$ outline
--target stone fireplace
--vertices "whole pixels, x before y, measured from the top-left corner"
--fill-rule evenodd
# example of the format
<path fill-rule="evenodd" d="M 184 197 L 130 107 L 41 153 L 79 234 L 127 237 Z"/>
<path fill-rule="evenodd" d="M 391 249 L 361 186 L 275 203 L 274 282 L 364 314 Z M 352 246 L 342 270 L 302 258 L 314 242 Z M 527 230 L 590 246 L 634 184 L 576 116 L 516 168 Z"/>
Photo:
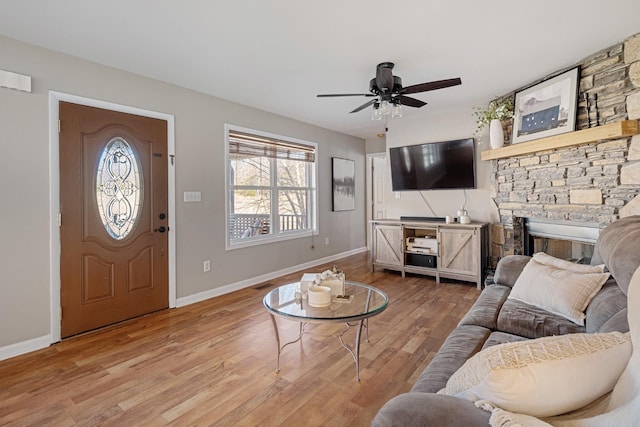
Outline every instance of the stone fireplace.
<path fill-rule="evenodd" d="M 566 148 L 554 149 L 492 160 L 491 179 L 491 197 L 498 211 L 500 222 L 491 226 L 491 265 L 495 265 L 501 257 L 511 254 L 523 254 L 527 251 L 556 250 L 573 259 L 590 257 L 592 242 L 581 242 L 581 232 L 594 233 L 620 217 L 640 213 L 640 134 L 630 137 L 598 141 Z M 587 110 L 582 94 L 598 95 L 598 116 L 600 125 L 626 120 L 640 120 L 640 33 L 621 43 L 596 53 L 580 62 L 580 79 L 577 130 L 588 128 L 590 119 L 593 126 L 596 112 Z M 565 235 L 560 238 L 549 235 L 549 227 L 554 232 L 571 230 L 577 232 L 578 236 Z M 505 133 L 505 145 L 509 144 L 512 122 L 508 120 L 503 122 Z M 504 95 L 501 99 L 512 97 L 514 93 Z M 527 229 L 533 226 L 533 234 Z"/>

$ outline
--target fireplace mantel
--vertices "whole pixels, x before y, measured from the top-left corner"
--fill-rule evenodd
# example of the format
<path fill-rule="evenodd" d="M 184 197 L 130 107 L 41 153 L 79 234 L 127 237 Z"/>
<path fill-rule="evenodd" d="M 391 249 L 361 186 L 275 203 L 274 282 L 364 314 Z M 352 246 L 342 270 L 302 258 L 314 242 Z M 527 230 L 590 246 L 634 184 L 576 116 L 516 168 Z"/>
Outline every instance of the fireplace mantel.
<path fill-rule="evenodd" d="M 624 120 L 595 127 L 525 142 L 506 146 L 496 149 L 488 150 L 481 153 L 481 160 L 491 160 L 505 158 L 554 149 L 567 147 L 594 142 L 602 140 L 607 140 L 632 136 L 640 133 L 637 120 Z"/>

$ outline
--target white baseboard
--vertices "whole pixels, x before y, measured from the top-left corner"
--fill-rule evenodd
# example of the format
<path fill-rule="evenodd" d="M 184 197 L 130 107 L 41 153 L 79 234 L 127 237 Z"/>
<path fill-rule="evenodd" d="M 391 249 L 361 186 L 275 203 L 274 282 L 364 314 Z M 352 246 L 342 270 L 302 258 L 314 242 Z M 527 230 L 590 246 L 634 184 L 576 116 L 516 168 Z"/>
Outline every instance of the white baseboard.
<path fill-rule="evenodd" d="M 336 260 L 342 258 L 368 251 L 366 247 L 364 247 L 308 262 L 248 279 L 213 289 L 177 299 L 177 307 L 185 306 L 249 287 L 275 278 Z M 41 349 L 47 347 L 52 344 L 52 337 L 48 335 L 5 346 L 0 348 L 0 361 Z"/>
<path fill-rule="evenodd" d="M 183 297 L 177 299 L 177 307 L 185 306 L 249 287 L 282 276 L 330 262 L 339 259 L 368 251 L 366 247 L 364 247 L 345 252 L 329 256 L 324 258 L 315 260 L 305 263 L 244 280 L 220 287 Z"/>
<path fill-rule="evenodd" d="M 52 342 L 51 335 L 40 337 L 17 343 L 2 347 L 0 347 L 0 361 L 4 360 L 27 353 L 48 347 Z"/>

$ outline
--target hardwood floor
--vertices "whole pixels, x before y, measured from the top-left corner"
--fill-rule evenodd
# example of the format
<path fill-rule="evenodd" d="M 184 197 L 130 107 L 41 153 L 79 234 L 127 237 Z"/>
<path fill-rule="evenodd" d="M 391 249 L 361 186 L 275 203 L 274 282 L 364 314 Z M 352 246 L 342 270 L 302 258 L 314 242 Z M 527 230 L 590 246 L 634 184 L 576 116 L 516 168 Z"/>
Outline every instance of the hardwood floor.
<path fill-rule="evenodd" d="M 391 301 L 386 311 L 370 319 L 370 343 L 362 342 L 360 361 L 360 382 L 355 382 L 354 360 L 331 334 L 337 333 L 343 325 L 310 325 L 313 334 L 304 336 L 302 343 L 288 346 L 280 357 L 281 373 L 275 373 L 276 344 L 271 320 L 262 305 L 262 297 L 275 286 L 299 280 L 301 272 L 282 277 L 264 284 L 184 307 L 159 312 L 67 340 L 42 350 L 0 362 L 0 425 L 35 426 L 107 425 L 128 426 L 182 425 L 189 426 L 368 426 L 378 409 L 393 396 L 408 391 L 448 334 L 480 294 L 474 284 L 458 282 L 435 283 L 431 278 L 416 276 L 402 278 L 399 273 L 369 271 L 368 254 L 359 254 L 335 262 L 345 271 L 347 279 L 370 284 L 387 292 Z M 298 323 L 278 320 L 283 342 L 296 335 Z M 346 339 L 353 341 L 354 330 L 347 332 Z M 326 265 L 312 269 L 316 272 L 332 267 Z"/>

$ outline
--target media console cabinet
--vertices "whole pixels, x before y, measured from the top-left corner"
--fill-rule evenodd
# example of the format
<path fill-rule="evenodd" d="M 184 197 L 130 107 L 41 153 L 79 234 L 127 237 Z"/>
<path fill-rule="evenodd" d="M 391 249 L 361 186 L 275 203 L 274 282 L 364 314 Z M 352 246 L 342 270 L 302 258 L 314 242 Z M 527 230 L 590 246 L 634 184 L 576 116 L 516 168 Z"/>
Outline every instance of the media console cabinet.
<path fill-rule="evenodd" d="M 438 284 L 441 278 L 448 278 L 462 281 L 475 282 L 478 288 L 481 289 L 488 253 L 488 223 L 473 222 L 469 224 L 408 220 L 383 219 L 370 221 L 372 241 L 371 262 L 373 271 L 377 268 L 400 271 L 404 277 L 406 272 L 434 276 Z M 423 247 L 416 247 L 415 241 L 432 244 L 419 244 Z"/>

